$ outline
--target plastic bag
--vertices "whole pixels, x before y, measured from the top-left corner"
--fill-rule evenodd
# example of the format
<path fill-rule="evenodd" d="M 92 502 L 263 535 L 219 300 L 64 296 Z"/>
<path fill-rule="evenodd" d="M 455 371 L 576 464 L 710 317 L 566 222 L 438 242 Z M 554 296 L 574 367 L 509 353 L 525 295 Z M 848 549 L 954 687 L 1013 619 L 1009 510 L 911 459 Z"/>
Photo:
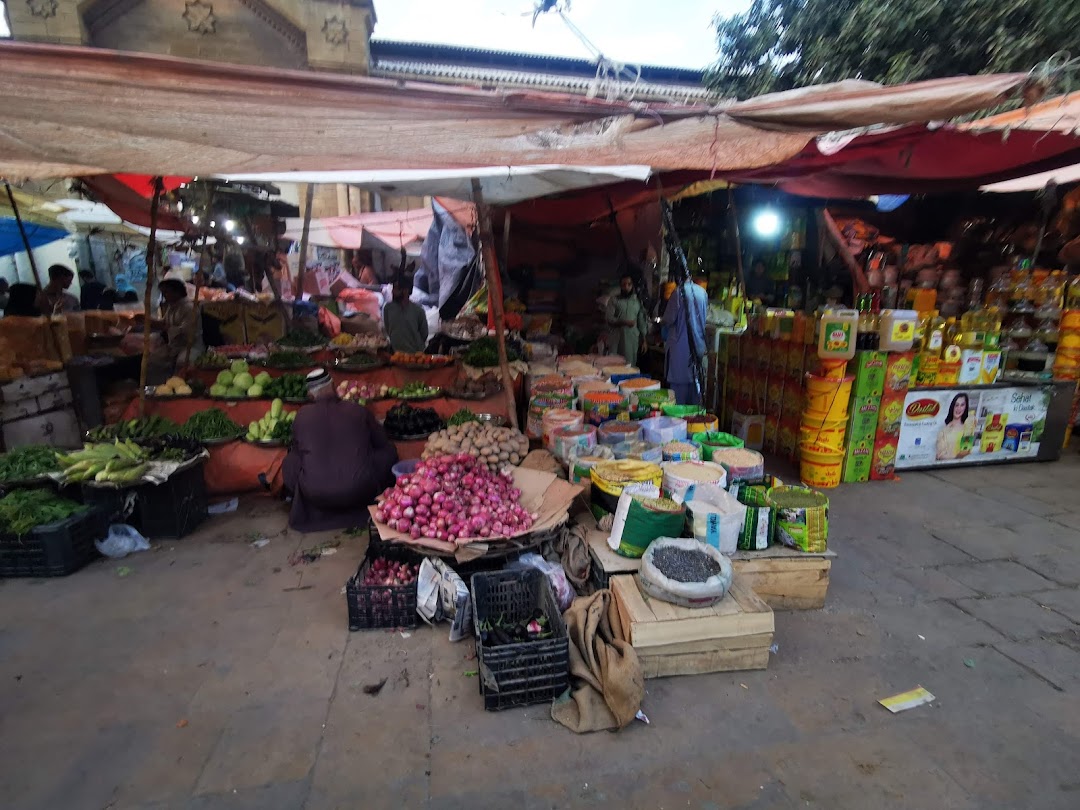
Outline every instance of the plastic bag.
<path fill-rule="evenodd" d="M 418 576 L 417 589 L 417 613 L 429 624 L 444 620 L 451 620 L 451 627 L 449 639 L 452 643 L 472 634 L 472 619 L 471 596 L 467 587 L 462 579 L 447 563 L 437 558 L 426 557 L 421 564 Z"/>
<path fill-rule="evenodd" d="M 105 540 L 95 540 L 95 545 L 100 553 L 105 556 L 116 559 L 122 558 L 132 553 L 151 549 L 150 542 L 131 526 L 124 524 L 111 524 Z"/>
<path fill-rule="evenodd" d="M 547 561 L 537 553 L 529 552 L 523 554 L 514 562 L 507 566 L 508 570 L 527 568 L 534 568 L 542 572 L 547 577 L 561 612 L 567 610 L 577 595 L 568 580 L 561 564 Z"/>
<path fill-rule="evenodd" d="M 639 575 L 640 586 L 649 596 L 668 602 L 690 608 L 708 607 L 722 600 L 730 587 L 733 574 L 731 563 L 717 549 L 690 538 L 660 538 L 650 544 L 643 557 Z M 664 548 L 676 548 L 705 553 L 720 565 L 720 571 L 703 582 L 680 582 L 664 575 L 653 562 L 656 552 Z"/>
<path fill-rule="evenodd" d="M 692 497 L 686 502 L 687 512 L 687 522 L 695 539 L 725 554 L 733 554 L 737 549 L 746 520 L 747 507 L 720 487 L 712 484 L 702 483 L 693 488 Z"/>

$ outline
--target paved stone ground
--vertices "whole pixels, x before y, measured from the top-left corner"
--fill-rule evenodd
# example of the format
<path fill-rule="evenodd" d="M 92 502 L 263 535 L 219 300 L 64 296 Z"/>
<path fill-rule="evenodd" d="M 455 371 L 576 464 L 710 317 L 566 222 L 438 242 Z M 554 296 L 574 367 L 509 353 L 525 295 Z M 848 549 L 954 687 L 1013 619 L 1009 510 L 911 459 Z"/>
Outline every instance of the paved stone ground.
<path fill-rule="evenodd" d="M 776 614 L 778 652 L 764 671 L 649 681 L 645 709 L 653 723 L 579 738 L 552 722 L 543 706 L 495 714 L 482 711 L 469 642 L 450 645 L 443 628 L 412 633 L 347 633 L 341 586 L 363 553 L 361 540 L 346 537 L 338 554 L 301 568 L 288 565 L 289 553 L 312 540 L 284 531 L 280 508 L 254 499 L 233 515 L 214 519 L 196 536 L 125 560 L 126 577 L 116 562 L 99 562 L 65 581 L 3 581 L 0 593 L 0 804 L 7 809 L 200 808 L 553 808 L 596 806 L 762 810 L 911 808 L 917 810 L 1076 810 L 1080 805 L 1080 460 L 1074 455 L 1056 464 L 904 475 L 901 481 L 841 488 L 833 497 L 831 544 L 839 554 L 824 611 Z M 922 684 L 938 697 L 932 704 L 893 716 L 875 701 Z M 377 697 L 362 687 L 386 678 Z M 271 543 L 255 550 L 250 539 L 266 535 Z"/>

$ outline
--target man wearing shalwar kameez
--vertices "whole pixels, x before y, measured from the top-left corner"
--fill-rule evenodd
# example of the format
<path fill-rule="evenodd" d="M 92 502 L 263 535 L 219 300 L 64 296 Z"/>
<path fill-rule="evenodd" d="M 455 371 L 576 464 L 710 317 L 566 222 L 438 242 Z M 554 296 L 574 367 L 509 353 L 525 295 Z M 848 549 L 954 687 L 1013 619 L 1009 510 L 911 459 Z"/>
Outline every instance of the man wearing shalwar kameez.
<path fill-rule="evenodd" d="M 708 300 L 706 291 L 699 285 L 686 279 L 671 295 L 667 302 L 662 321 L 662 331 L 666 345 L 666 365 L 665 374 L 668 385 L 673 391 L 679 405 L 701 405 L 702 392 L 699 388 L 699 371 L 703 371 L 706 352 L 705 330 Z M 694 352 L 690 352 L 692 339 Z M 687 323 L 687 314 L 689 318 L 689 329 Z"/>
<path fill-rule="evenodd" d="M 292 444 L 283 466 L 284 483 L 293 498 L 289 519 L 290 528 L 303 532 L 320 531 L 366 525 L 368 518 L 367 508 L 381 491 L 393 483 L 392 467 L 397 461 L 397 450 L 368 408 L 338 399 L 329 374 L 322 368 L 308 374 L 308 390 L 314 401 L 300 409 L 293 426 Z"/>

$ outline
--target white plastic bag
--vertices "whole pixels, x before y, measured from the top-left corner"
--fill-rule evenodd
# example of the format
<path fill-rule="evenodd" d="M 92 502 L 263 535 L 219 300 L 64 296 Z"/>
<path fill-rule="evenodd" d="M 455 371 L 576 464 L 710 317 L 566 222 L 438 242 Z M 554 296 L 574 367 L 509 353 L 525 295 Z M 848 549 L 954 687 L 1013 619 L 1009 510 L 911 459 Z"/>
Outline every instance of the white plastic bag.
<path fill-rule="evenodd" d="M 547 561 L 537 553 L 530 552 L 523 554 L 514 562 L 507 566 L 508 570 L 527 568 L 534 568 L 541 571 L 547 577 L 561 612 L 567 610 L 577 595 L 568 580 L 561 564 Z"/>
<path fill-rule="evenodd" d="M 100 553 L 105 556 L 116 559 L 122 558 L 131 553 L 139 551 L 149 550 L 151 546 L 147 539 L 131 526 L 124 524 L 111 524 L 105 540 L 95 540 L 95 545 Z"/>
<path fill-rule="evenodd" d="M 722 600 L 730 587 L 734 570 L 727 558 L 716 549 L 691 538 L 659 538 L 650 545 L 642 558 L 639 579 L 642 589 L 651 597 L 689 608 L 699 608 L 708 607 Z M 669 578 L 656 567 L 653 561 L 656 552 L 664 548 L 677 548 L 705 553 L 720 564 L 720 571 L 703 582 L 682 582 Z"/>
<path fill-rule="evenodd" d="M 737 550 L 739 537 L 745 523 L 747 507 L 719 486 L 705 483 L 692 488 L 692 497 L 686 501 L 687 512 L 686 522 L 695 539 L 725 554 L 732 554 Z"/>
<path fill-rule="evenodd" d="M 471 597 L 468 589 L 461 577 L 445 562 L 437 558 L 425 557 L 420 566 L 417 585 L 417 613 L 429 624 L 444 620 L 451 620 L 451 627 L 449 639 L 452 643 L 472 634 L 472 620 Z"/>

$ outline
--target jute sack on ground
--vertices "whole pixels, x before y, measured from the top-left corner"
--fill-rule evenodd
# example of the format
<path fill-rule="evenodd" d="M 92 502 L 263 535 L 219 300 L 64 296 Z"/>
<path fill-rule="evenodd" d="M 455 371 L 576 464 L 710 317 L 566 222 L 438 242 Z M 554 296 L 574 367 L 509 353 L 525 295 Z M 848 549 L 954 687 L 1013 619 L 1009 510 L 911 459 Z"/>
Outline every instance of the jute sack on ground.
<path fill-rule="evenodd" d="M 586 597 L 579 597 L 564 614 L 569 640 L 569 660 L 571 688 L 567 694 L 557 699 L 552 706 L 552 718 L 576 733 L 621 729 L 634 720 L 645 693 L 642 669 L 636 651 L 621 635 L 621 627 L 611 591 L 604 589 Z"/>

